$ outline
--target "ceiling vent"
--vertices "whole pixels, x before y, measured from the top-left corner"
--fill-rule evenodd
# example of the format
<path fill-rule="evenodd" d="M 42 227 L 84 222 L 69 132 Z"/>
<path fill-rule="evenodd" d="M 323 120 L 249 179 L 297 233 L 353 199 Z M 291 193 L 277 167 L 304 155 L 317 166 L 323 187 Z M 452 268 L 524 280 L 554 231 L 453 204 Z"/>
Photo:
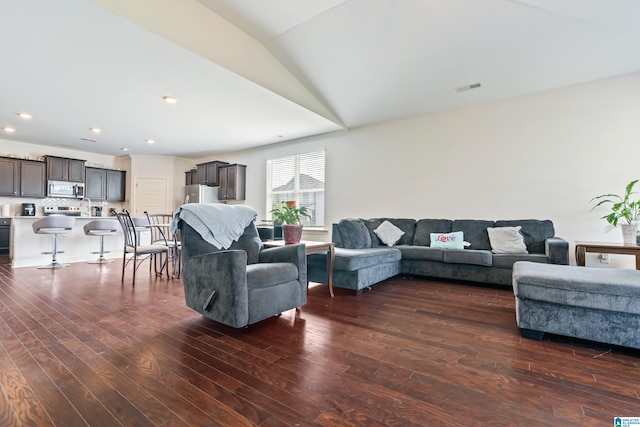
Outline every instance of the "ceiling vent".
<path fill-rule="evenodd" d="M 455 88 L 455 91 L 458 93 L 464 92 L 469 90 L 476 89 L 481 87 L 481 83 L 478 82 L 473 84 L 462 86 Z"/>

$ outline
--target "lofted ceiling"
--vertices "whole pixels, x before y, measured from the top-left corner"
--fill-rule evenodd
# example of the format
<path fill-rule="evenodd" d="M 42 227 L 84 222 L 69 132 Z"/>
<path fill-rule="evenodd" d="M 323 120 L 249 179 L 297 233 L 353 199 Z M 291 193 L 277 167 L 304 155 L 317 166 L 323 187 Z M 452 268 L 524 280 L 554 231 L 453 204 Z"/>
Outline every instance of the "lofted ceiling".
<path fill-rule="evenodd" d="M 636 0 L 133 0 L 0 0 L 0 46 L 3 59 L 0 68 L 0 128 L 14 128 L 13 134 L 0 130 L 0 139 L 71 148 L 110 155 L 153 154 L 197 158 L 316 135 L 337 132 L 391 120 L 536 92 L 633 72 L 640 71 L 640 3 Z M 167 104 L 162 96 L 175 96 L 177 104 Z M 29 112 L 33 117 L 25 121 L 16 113 Z M 99 135 L 88 130 L 94 127 L 103 130 Z"/>

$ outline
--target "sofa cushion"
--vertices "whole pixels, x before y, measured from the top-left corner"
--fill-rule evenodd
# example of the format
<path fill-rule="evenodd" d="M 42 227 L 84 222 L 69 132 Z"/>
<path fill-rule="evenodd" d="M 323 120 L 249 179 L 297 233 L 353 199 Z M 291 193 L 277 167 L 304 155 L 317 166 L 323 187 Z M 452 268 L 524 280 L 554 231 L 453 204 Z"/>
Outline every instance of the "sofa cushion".
<path fill-rule="evenodd" d="M 371 248 L 371 237 L 369 231 L 361 219 L 349 218 L 347 219 L 343 219 L 339 221 L 338 226 L 342 242 L 345 248 L 356 249 L 367 248 Z"/>
<path fill-rule="evenodd" d="M 444 259 L 444 250 L 442 249 L 425 246 L 404 245 L 400 246 L 394 246 L 399 249 L 402 255 L 402 259 L 423 260 L 438 261 L 442 262 Z"/>
<path fill-rule="evenodd" d="M 430 233 L 448 233 L 452 231 L 452 220 L 446 219 L 421 219 L 417 221 L 415 231 L 413 245 L 424 246 L 430 246 Z"/>
<path fill-rule="evenodd" d="M 454 220 L 452 226 L 452 231 L 462 231 L 464 235 L 464 240 L 470 243 L 468 249 L 479 250 L 491 250 L 487 229 L 494 226 L 494 222 L 485 220 L 470 220 L 465 219 L 461 220 Z"/>
<path fill-rule="evenodd" d="M 246 270 L 247 286 L 249 290 L 269 287 L 292 281 L 298 280 L 298 268 L 294 263 L 280 262 L 276 263 L 261 263 L 248 265 Z"/>
<path fill-rule="evenodd" d="M 401 261 L 401 251 L 395 248 L 381 247 L 379 248 L 357 249 L 335 248 L 335 261 L 334 268 L 338 270 L 353 271 L 379 264 Z"/>
<path fill-rule="evenodd" d="M 414 238 L 416 221 L 415 219 L 377 218 L 371 219 L 361 219 L 366 226 L 370 233 L 371 239 L 371 247 L 386 246 L 377 236 L 374 230 L 377 228 L 386 220 L 388 221 L 405 233 L 396 244 L 399 245 L 407 245 L 412 244 Z"/>
<path fill-rule="evenodd" d="M 516 226 L 514 227 L 491 227 L 487 228 L 488 235 L 493 253 L 514 253 L 527 254 L 528 252 L 522 235 L 520 232 L 521 226 Z"/>
<path fill-rule="evenodd" d="M 374 231 L 378 237 L 385 245 L 390 246 L 395 245 L 398 241 L 405 233 L 397 227 L 388 221 L 384 220 Z"/>
<path fill-rule="evenodd" d="M 525 244 L 529 253 L 545 254 L 545 240 L 556 235 L 552 221 L 548 220 L 537 220 L 529 219 L 527 220 L 500 220 L 495 222 L 495 227 L 503 227 L 520 226 L 522 227 L 520 231 L 524 238 Z"/>
<path fill-rule="evenodd" d="M 443 261 L 447 263 L 467 264 L 485 266 L 492 266 L 492 253 L 488 250 L 476 250 L 468 249 L 460 250 L 450 249 L 444 251 Z"/>
<path fill-rule="evenodd" d="M 518 261 L 529 261 L 539 263 L 548 263 L 548 256 L 541 254 L 493 254 L 492 259 L 493 267 L 506 268 L 512 269 L 514 263 Z"/>
<path fill-rule="evenodd" d="M 463 232 L 453 232 L 449 233 L 431 233 L 431 238 L 430 247 L 434 248 L 447 249 L 464 249 L 465 243 L 463 239 Z"/>

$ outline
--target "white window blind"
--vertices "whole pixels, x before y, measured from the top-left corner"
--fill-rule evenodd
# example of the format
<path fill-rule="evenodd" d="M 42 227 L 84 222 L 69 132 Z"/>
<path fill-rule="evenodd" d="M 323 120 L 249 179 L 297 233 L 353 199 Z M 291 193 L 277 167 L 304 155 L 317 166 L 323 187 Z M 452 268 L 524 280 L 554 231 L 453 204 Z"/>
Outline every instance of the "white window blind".
<path fill-rule="evenodd" d="M 307 208 L 311 218 L 303 218 L 303 225 L 322 227 L 324 223 L 325 194 L 324 190 L 325 184 L 325 152 L 324 150 L 315 152 L 267 160 L 267 178 L 268 184 L 267 205 L 267 211 L 270 215 L 271 210 L 282 202 L 295 201 L 298 206 Z"/>

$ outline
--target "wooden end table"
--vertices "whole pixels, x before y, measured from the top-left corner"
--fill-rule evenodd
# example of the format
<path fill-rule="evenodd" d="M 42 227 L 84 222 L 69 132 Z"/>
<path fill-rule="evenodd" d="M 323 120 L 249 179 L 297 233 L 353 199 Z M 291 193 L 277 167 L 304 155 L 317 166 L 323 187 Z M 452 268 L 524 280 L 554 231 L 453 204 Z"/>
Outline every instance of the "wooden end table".
<path fill-rule="evenodd" d="M 577 266 L 585 266 L 587 252 L 617 254 L 634 255 L 636 259 L 636 269 L 640 271 L 640 246 L 636 246 L 611 243 L 585 242 L 576 242 L 575 250 L 576 262 Z"/>
<path fill-rule="evenodd" d="M 305 245 L 307 255 L 319 253 L 327 253 L 327 282 L 329 289 L 330 295 L 333 299 L 334 295 L 332 284 L 333 271 L 335 260 L 335 246 L 333 242 L 307 241 L 303 240 L 300 243 Z M 264 241 L 263 244 L 266 247 L 274 247 L 285 246 L 284 240 L 275 240 L 273 241 Z"/>

